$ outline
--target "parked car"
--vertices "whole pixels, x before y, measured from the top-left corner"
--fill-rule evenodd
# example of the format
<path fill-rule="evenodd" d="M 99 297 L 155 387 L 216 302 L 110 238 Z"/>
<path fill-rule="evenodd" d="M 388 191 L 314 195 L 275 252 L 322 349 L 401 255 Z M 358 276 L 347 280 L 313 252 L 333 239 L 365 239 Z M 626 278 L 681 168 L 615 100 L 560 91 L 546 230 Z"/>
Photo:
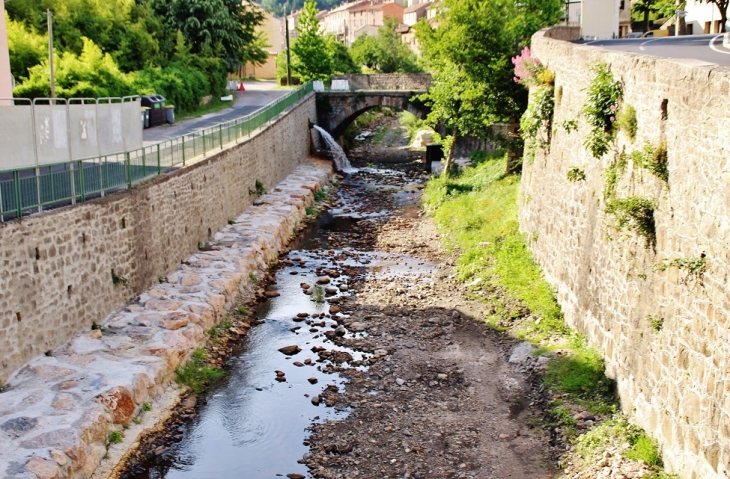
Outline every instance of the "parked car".
<path fill-rule="evenodd" d="M 647 32 L 642 35 L 643 38 L 662 37 L 668 37 L 669 35 L 669 31 L 665 29 L 659 29 L 655 30 L 651 30 Z"/>
<path fill-rule="evenodd" d="M 642 32 L 633 32 L 626 34 L 623 38 L 627 39 L 631 39 L 640 38 L 643 36 Z"/>

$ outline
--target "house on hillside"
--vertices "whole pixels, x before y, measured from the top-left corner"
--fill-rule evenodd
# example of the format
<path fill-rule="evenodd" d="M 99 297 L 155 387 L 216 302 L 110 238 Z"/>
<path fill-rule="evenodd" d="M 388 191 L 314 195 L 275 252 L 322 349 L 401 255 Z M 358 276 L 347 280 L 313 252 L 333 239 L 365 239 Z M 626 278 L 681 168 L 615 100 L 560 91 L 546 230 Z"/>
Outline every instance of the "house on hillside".
<path fill-rule="evenodd" d="M 334 35 L 340 41 L 349 47 L 357 37 L 363 34 L 372 34 L 385 23 L 385 17 L 395 17 L 400 24 L 403 20 L 404 0 L 363 0 L 343 4 L 330 10 L 323 18 L 323 32 Z"/>
<path fill-rule="evenodd" d="M 370 0 L 360 0 L 362 1 L 351 2 L 343 4 L 338 7 L 332 9 L 324 16 L 323 23 L 324 32 L 330 34 L 334 35 L 336 39 L 342 43 L 347 44 L 347 38 L 350 36 L 352 27 L 350 18 L 352 10 L 370 3 Z"/>
<path fill-rule="evenodd" d="M 358 36 L 365 34 L 374 34 L 378 28 L 384 25 L 387 18 L 395 18 L 399 24 L 403 23 L 403 15 L 404 9 L 402 5 L 394 2 L 390 2 L 376 3 L 372 1 L 350 10 L 351 28 L 349 34 L 346 38 L 346 45 L 351 45 Z"/>
<path fill-rule="evenodd" d="M 276 78 L 276 59 L 278 55 L 285 47 L 284 29 L 285 19 L 275 17 L 264 9 L 264 19 L 261 24 L 256 27 L 256 33 L 262 33 L 265 37 L 266 41 L 269 46 L 265 49 L 268 54 L 268 60 L 262 65 L 255 65 L 249 62 L 239 71 L 239 77 L 251 77 L 263 79 L 272 79 Z M 260 8 L 258 4 L 253 4 Z"/>
<path fill-rule="evenodd" d="M 403 25 L 400 26 L 396 32 L 401 35 L 402 42 L 408 46 L 417 56 L 420 56 L 420 46 L 416 38 L 415 30 L 413 27 L 422 19 L 427 18 L 428 12 L 432 4 L 430 0 L 429 1 L 421 0 L 420 3 L 414 3 L 404 10 L 403 19 Z M 420 0 L 412 0 L 417 2 Z"/>
<path fill-rule="evenodd" d="M 624 36 L 631 31 L 631 0 L 582 0 L 581 5 L 581 12 L 579 18 L 582 38 L 589 40 L 594 40 L 620 38 Z"/>
<path fill-rule="evenodd" d="M 284 27 L 288 30 L 290 41 L 299 36 L 297 28 L 299 24 L 299 18 L 301 14 L 301 11 L 297 11 L 291 13 L 287 15 Z M 286 30 L 282 30 L 282 35 L 285 36 L 286 34 Z"/>

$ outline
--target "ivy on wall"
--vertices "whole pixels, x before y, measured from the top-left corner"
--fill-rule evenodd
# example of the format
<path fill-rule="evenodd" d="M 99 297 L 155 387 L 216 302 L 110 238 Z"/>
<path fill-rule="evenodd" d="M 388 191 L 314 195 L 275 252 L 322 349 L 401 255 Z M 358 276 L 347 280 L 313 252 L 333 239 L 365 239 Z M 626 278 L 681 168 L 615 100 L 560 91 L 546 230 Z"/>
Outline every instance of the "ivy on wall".
<path fill-rule="evenodd" d="M 555 74 L 544 66 L 538 58 L 531 56 L 530 48 L 525 48 L 521 55 L 512 59 L 515 69 L 515 81 L 533 89 L 528 107 L 520 119 L 520 127 L 522 136 L 525 143 L 525 154 L 529 162 L 533 161 L 538 148 L 545 149 L 549 147 L 552 131 L 552 123 L 555 105 Z"/>
<path fill-rule="evenodd" d="M 594 64 L 591 68 L 594 77 L 588 89 L 587 100 L 582 111 L 584 114 L 591 129 L 585 140 L 584 145 L 592 154 L 595 158 L 599 158 L 609 151 L 609 147 L 615 136 L 614 124 L 620 103 L 623 97 L 623 84 L 614 78 L 607 63 L 602 62 Z"/>

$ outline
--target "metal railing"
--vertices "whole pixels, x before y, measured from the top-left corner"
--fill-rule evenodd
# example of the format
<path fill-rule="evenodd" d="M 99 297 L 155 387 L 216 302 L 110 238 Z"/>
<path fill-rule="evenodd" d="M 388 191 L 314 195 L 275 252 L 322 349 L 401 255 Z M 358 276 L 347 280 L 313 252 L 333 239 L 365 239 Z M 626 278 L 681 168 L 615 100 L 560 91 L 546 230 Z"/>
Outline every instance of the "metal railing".
<path fill-rule="evenodd" d="M 31 168 L 0 171 L 0 222 L 50 208 L 72 204 L 103 196 L 107 193 L 131 187 L 135 184 L 178 167 L 183 167 L 192 160 L 215 150 L 223 150 L 225 145 L 251 136 L 253 132 L 279 115 L 313 91 L 311 81 L 266 106 L 248 115 L 139 149 Z"/>

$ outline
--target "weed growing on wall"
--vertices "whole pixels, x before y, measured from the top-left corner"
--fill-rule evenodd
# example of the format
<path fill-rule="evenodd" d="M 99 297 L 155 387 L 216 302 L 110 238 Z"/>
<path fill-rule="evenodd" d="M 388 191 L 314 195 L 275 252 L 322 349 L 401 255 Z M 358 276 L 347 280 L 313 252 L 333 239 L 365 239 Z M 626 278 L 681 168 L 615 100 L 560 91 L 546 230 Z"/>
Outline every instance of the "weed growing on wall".
<path fill-rule="evenodd" d="M 585 171 L 577 167 L 571 167 L 567 173 L 567 179 L 571 182 L 586 181 L 586 176 Z"/>
<path fill-rule="evenodd" d="M 592 154 L 595 158 L 599 158 L 608 152 L 610 145 L 614 138 L 614 125 L 620 102 L 623 97 L 623 84 L 614 78 L 607 63 L 595 63 L 591 68 L 594 77 L 587 91 L 587 99 L 582 111 L 586 117 L 591 129 L 585 140 L 584 145 Z"/>
<path fill-rule="evenodd" d="M 683 285 L 691 282 L 695 282 L 699 284 L 703 284 L 703 276 L 706 270 L 707 263 L 706 254 L 702 253 L 699 257 L 676 258 L 672 260 L 666 260 L 656 267 L 657 270 L 663 272 L 670 268 L 674 267 L 685 273 L 685 274 L 681 281 Z"/>
<path fill-rule="evenodd" d="M 207 357 L 207 352 L 203 349 L 196 349 L 193 353 L 191 361 L 184 366 L 177 367 L 175 371 L 178 383 L 189 387 L 195 393 L 200 395 L 210 383 L 223 377 L 224 373 L 222 370 L 211 367 L 204 362 Z"/>
<path fill-rule="evenodd" d="M 569 134 L 578 129 L 578 121 L 574 119 L 572 120 L 567 120 L 563 121 L 562 126 L 565 131 Z"/>
<path fill-rule="evenodd" d="M 656 315 L 648 315 L 646 318 L 652 328 L 655 332 L 660 332 L 663 327 L 663 323 L 664 319 L 660 316 Z"/>
<path fill-rule="evenodd" d="M 646 169 L 666 183 L 669 181 L 669 175 L 667 163 L 667 151 L 666 144 L 663 140 L 659 145 L 655 147 L 650 144 L 646 144 L 643 149 L 632 152 L 631 157 L 635 166 Z"/>
<path fill-rule="evenodd" d="M 631 104 L 626 104 L 621 108 L 616 117 L 615 125 L 620 130 L 625 132 L 632 142 L 635 140 L 638 128 L 636 113 L 635 109 Z"/>
<path fill-rule="evenodd" d="M 111 444 L 118 444 L 122 442 L 124 438 L 124 433 L 121 431 L 114 431 L 108 434 L 108 443 Z"/>
<path fill-rule="evenodd" d="M 613 215 L 615 219 L 614 227 L 619 231 L 627 229 L 632 231 L 643 237 L 645 240 L 647 248 L 656 246 L 656 233 L 654 215 L 655 205 L 652 200 L 636 196 L 631 196 L 626 198 L 614 199 L 608 202 L 606 206 L 606 213 Z"/>
<path fill-rule="evenodd" d="M 537 148 L 544 149 L 549 146 L 552 126 L 551 126 L 554 110 L 554 87 L 550 85 L 540 85 L 534 92 L 527 109 L 521 118 L 520 122 L 520 126 L 525 144 L 525 150 L 528 161 L 533 161 L 536 153 Z"/>

